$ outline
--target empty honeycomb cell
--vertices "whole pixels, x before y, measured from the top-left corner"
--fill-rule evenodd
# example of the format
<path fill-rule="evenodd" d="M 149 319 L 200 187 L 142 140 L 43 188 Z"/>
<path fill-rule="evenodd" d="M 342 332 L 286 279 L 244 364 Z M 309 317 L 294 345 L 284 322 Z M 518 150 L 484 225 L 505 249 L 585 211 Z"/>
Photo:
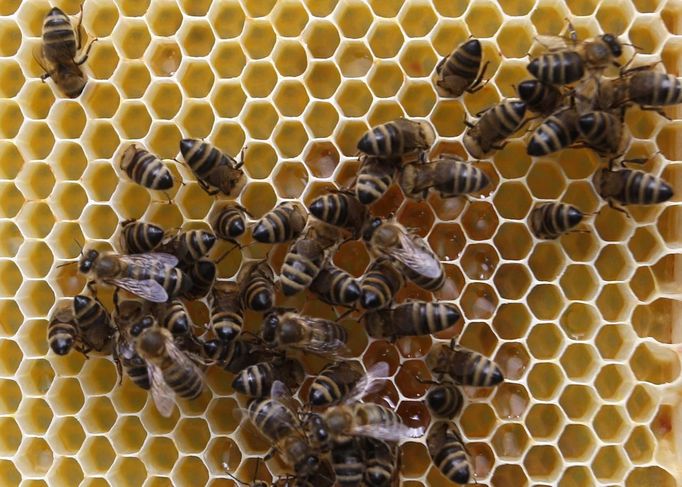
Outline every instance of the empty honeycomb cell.
<path fill-rule="evenodd" d="M 404 8 L 400 10 L 399 21 L 404 31 L 408 37 L 424 37 L 432 30 L 437 21 L 437 17 L 430 2 L 421 0 L 413 2 L 408 2 Z"/>
<path fill-rule="evenodd" d="M 42 399 L 38 398 L 32 398 L 24 397 L 20 405 L 16 414 L 16 418 L 21 429 L 25 435 L 43 435 L 49 428 L 54 416 L 52 411 L 48 403 Z M 23 387 L 23 395 L 30 394 L 36 391 L 28 391 Z"/>
<path fill-rule="evenodd" d="M 630 28 L 628 35 L 631 42 L 638 47 L 638 51 L 647 54 L 652 54 L 659 51 L 666 35 L 665 28 L 660 17 L 649 16 L 636 19 Z"/>
<path fill-rule="evenodd" d="M 82 409 L 85 401 L 85 397 L 80 383 L 76 378 L 70 377 L 58 377 L 53 384 L 48 396 L 48 400 L 51 406 L 56 413 L 64 415 L 71 414 L 75 414 Z"/>
<path fill-rule="evenodd" d="M 398 92 L 404 81 L 404 74 L 397 64 L 390 62 L 378 62 L 372 69 L 369 74 L 368 81 L 369 86 L 375 96 L 382 98 L 389 98 L 393 96 Z"/>
<path fill-rule="evenodd" d="M 301 154 L 308 140 L 308 136 L 303 124 L 296 121 L 287 121 L 280 124 L 276 129 L 273 135 L 274 142 L 281 155 L 286 158 L 292 158 Z"/>
<path fill-rule="evenodd" d="M 308 104 L 309 100 L 304 84 L 297 80 L 287 80 L 280 83 L 274 95 L 274 102 L 281 114 L 288 117 L 294 117 L 302 114 Z"/>
<path fill-rule="evenodd" d="M 18 368 L 22 360 L 23 355 L 17 343 L 11 340 L 4 340 L 0 340 L 0 374 L 3 376 L 12 376 Z"/>
<path fill-rule="evenodd" d="M 214 75 L 208 62 L 196 61 L 185 63 L 181 67 L 178 76 L 180 82 L 187 96 L 191 98 L 205 98 L 211 90 L 214 83 Z"/>
<path fill-rule="evenodd" d="M 656 384 L 661 384 L 671 382 L 679 375 L 680 367 L 679 358 L 673 350 L 667 349 L 652 343 L 643 343 L 636 348 L 629 362 L 633 373 L 638 380 Z"/>
<path fill-rule="evenodd" d="M 644 337 L 652 337 L 661 342 L 666 343 L 672 343 L 673 335 L 673 317 L 679 305 L 677 301 L 665 298 L 660 298 L 646 305 L 641 304 L 635 308 L 632 318 L 632 322 L 633 328 L 638 335 Z"/>
<path fill-rule="evenodd" d="M 520 303 L 503 303 L 496 312 L 492 322 L 493 327 L 497 335 L 504 339 L 518 339 L 523 337 L 526 333 L 530 324 L 531 318 L 526 306 Z"/>
<path fill-rule="evenodd" d="M 523 219 L 529 211 L 532 201 L 527 189 L 523 184 L 515 182 L 505 182 L 498 187 L 494 198 L 494 202 L 499 213 L 502 217 L 510 219 Z"/>
<path fill-rule="evenodd" d="M 596 478 L 603 482 L 621 482 L 626 474 L 628 468 L 627 459 L 621 447 L 616 445 L 612 446 L 604 446 L 597 452 L 591 465 L 592 470 Z"/>
<path fill-rule="evenodd" d="M 431 112 L 436 102 L 436 94 L 429 82 L 416 82 L 408 83 L 401 92 L 399 99 L 408 116 L 413 117 L 425 117 Z"/>
<path fill-rule="evenodd" d="M 380 125 L 405 116 L 405 113 L 400 105 L 393 101 L 387 101 L 381 100 L 373 106 L 369 114 L 368 119 L 369 124 L 372 126 Z"/>
<path fill-rule="evenodd" d="M 119 146 L 120 142 L 119 136 L 112 124 L 108 121 L 99 121 L 91 120 L 86 126 L 85 132 L 82 137 L 85 141 L 85 147 L 91 158 L 101 158 L 106 159 L 111 158 Z"/>
<path fill-rule="evenodd" d="M 187 418 L 181 420 L 176 426 L 174 433 L 175 442 L 179 451 L 183 453 L 198 453 L 204 450 L 210 438 L 210 433 L 206 421 L 201 418 Z"/>
<path fill-rule="evenodd" d="M 12 182 L 0 182 L 0 215 L 5 218 L 10 218 L 15 217 L 25 203 L 25 199 L 21 192 Z"/>
<path fill-rule="evenodd" d="M 635 427 L 624 445 L 624 448 L 631 462 L 635 464 L 641 464 L 650 462 L 654 453 L 656 444 L 655 439 L 648 428 L 640 425 Z"/>
<path fill-rule="evenodd" d="M 129 19 L 124 23 L 118 23 L 116 28 L 112 34 L 118 51 L 124 59 L 138 59 L 142 57 L 151 40 L 151 36 L 147 25 L 143 19 Z"/>
<path fill-rule="evenodd" d="M 499 44 L 501 52 L 506 58 L 522 58 L 526 56 L 530 50 L 533 40 L 533 32 L 526 22 L 513 21 L 506 22 L 497 35 L 497 40 Z"/>
<path fill-rule="evenodd" d="M 545 320 L 551 320 L 556 318 L 561 312 L 565 305 L 565 301 L 563 296 L 559 287 L 551 284 L 539 284 L 531 289 L 527 297 L 527 302 L 531 311 L 538 319 Z"/>
<path fill-rule="evenodd" d="M 9 141 L 0 141 L 0 157 L 3 161 L 3 164 L 0 168 L 0 177 L 3 179 L 14 179 L 21 170 L 25 163 L 25 161 L 16 145 Z"/>
<path fill-rule="evenodd" d="M 398 214 L 398 221 L 406 227 L 411 229 L 418 235 L 422 237 L 426 236 L 432 227 L 435 220 L 435 217 L 431 208 L 426 202 L 408 201 L 401 208 Z"/>
<path fill-rule="evenodd" d="M 225 41 L 220 43 L 212 50 L 211 64 L 218 74 L 220 78 L 233 78 L 239 76 L 246 64 L 246 58 L 244 52 L 239 44 L 235 41 Z"/>
<path fill-rule="evenodd" d="M 45 159 L 49 155 L 53 148 L 55 143 L 54 135 L 47 123 L 36 121 L 32 122 L 26 121 L 17 135 L 17 139 L 28 155 L 33 159 Z"/>
<path fill-rule="evenodd" d="M 47 442 L 41 438 L 25 438 L 16 456 L 16 465 L 23 476 L 29 476 L 38 477 L 46 475 L 52 464 L 53 460 L 53 454 Z"/>
<path fill-rule="evenodd" d="M 663 246 L 657 233 L 653 226 L 647 226 L 645 227 L 638 227 L 633 234 L 628 243 L 628 249 L 634 259 L 638 262 L 649 262 L 660 256 L 663 251 Z"/>
<path fill-rule="evenodd" d="M 0 241 L 0 256 L 12 258 L 16 255 L 24 240 L 19 229 L 15 223 L 9 220 L 0 221 L 0 233 L 5 237 L 1 243 Z"/>
<path fill-rule="evenodd" d="M 118 454 L 130 454 L 137 453 L 142 447 L 145 441 L 147 434 L 143 426 L 138 417 L 134 416 L 120 417 L 108 435 L 111 440 L 114 447 Z"/>
<path fill-rule="evenodd" d="M 536 445 L 531 447 L 524 459 L 524 465 L 528 474 L 533 480 L 550 482 L 555 479 L 563 470 L 563 462 L 561 456 L 555 447 L 548 445 Z"/>
<path fill-rule="evenodd" d="M 567 298 L 571 300 L 584 301 L 590 300 L 596 293 L 599 287 L 598 277 L 591 268 L 590 266 L 579 264 L 574 264 L 566 267 L 560 281 L 561 287 Z"/>
<path fill-rule="evenodd" d="M 492 317 L 498 305 L 498 298 L 496 293 L 493 288 L 486 284 L 468 284 L 465 289 L 460 299 L 462 310 L 468 319 L 487 319 Z"/>
<path fill-rule="evenodd" d="M 48 247 L 44 242 L 35 241 L 33 242 L 25 242 L 16 258 L 19 263 L 22 264 L 22 272 L 26 278 L 44 278 L 48 273 L 53 263 L 53 256 Z"/>
<path fill-rule="evenodd" d="M 14 139 L 17 135 L 23 123 L 24 119 L 18 104 L 11 100 L 3 100 L 0 104 L 0 135 L 6 139 Z"/>
<path fill-rule="evenodd" d="M 542 362 L 535 364 L 530 371 L 527 379 L 530 392 L 536 399 L 547 401 L 554 399 L 565 381 L 565 378 L 560 369 L 556 364 Z"/>
<path fill-rule="evenodd" d="M 569 424 L 564 427 L 558 440 L 558 445 L 563 458 L 568 461 L 575 462 L 585 462 L 592 456 L 597 446 L 597 439 L 592 431 L 588 426 L 580 424 Z"/>
<path fill-rule="evenodd" d="M 577 343 L 575 344 L 570 344 L 563 353 L 560 362 L 567 376 L 576 381 L 588 380 L 597 370 L 597 356 L 596 351 L 592 345 Z"/>
<path fill-rule="evenodd" d="M 10 297 L 16 294 L 23 281 L 21 273 L 19 269 L 14 262 L 8 260 L 0 261 L 0 287 L 0 294 L 6 297 Z"/>
<path fill-rule="evenodd" d="M 263 140 L 267 139 L 271 134 L 277 122 L 277 112 L 271 104 L 266 102 L 251 102 L 246 107 L 243 116 L 243 122 L 245 127 L 253 138 Z"/>
<path fill-rule="evenodd" d="M 627 288 L 623 285 L 617 284 L 607 284 L 603 286 L 602 291 L 597 298 L 596 303 L 602 316 L 605 320 L 614 322 L 623 320 L 629 315 L 631 304 L 630 295 Z"/>
<path fill-rule="evenodd" d="M 608 364 L 601 369 L 595 380 L 595 385 L 599 394 L 603 399 L 612 400 L 619 400 L 626 396 L 633 382 L 631 374 L 623 367 L 617 364 Z"/>
<path fill-rule="evenodd" d="M 140 453 L 140 456 L 146 468 L 150 473 L 159 474 L 168 474 L 172 469 L 178 458 L 178 454 L 176 446 L 171 438 L 163 437 L 149 437 Z"/>
<path fill-rule="evenodd" d="M 410 458 L 409 462 L 402 461 L 400 465 L 401 468 L 400 473 L 404 476 L 410 478 L 418 478 L 424 475 L 431 463 L 431 461 L 426 446 L 417 442 L 411 441 L 402 444 L 400 448 L 402 458 Z"/>
<path fill-rule="evenodd" d="M 602 3 L 596 13 L 596 17 L 604 31 L 618 35 L 622 34 L 627 28 L 634 14 L 631 3 L 620 0 L 610 0 Z"/>
<path fill-rule="evenodd" d="M 273 90 L 277 82 L 277 74 L 272 64 L 268 61 L 249 62 L 242 76 L 242 83 L 248 94 L 252 97 L 259 98 L 263 98 L 269 95 Z"/>
<path fill-rule="evenodd" d="M 106 436 L 90 436 L 85 441 L 77 457 L 81 466 L 86 474 L 89 476 L 105 474 L 113 463 L 116 457 L 115 452 Z"/>
<path fill-rule="evenodd" d="M 592 337 L 600 323 L 599 314 L 597 310 L 591 304 L 574 302 L 569 304 L 561 316 L 560 323 L 564 332 L 569 338 L 577 340 L 584 340 Z"/>
<path fill-rule="evenodd" d="M 24 75 L 22 73 L 20 65 L 16 62 L 12 60 L 4 59 L 6 60 L 0 60 L 0 95 L 6 98 L 11 98 L 17 95 L 24 85 L 25 81 Z"/>
<path fill-rule="evenodd" d="M 623 359 L 630 353 L 634 340 L 634 333 L 629 326 L 615 325 L 605 325 L 599 329 L 599 331 L 595 338 L 595 343 L 602 357 L 606 359 Z"/>
<path fill-rule="evenodd" d="M 80 227 L 75 222 L 58 222 L 54 227 L 48 242 L 54 253 L 56 258 L 63 259 L 67 259 L 74 258 L 79 255 L 79 249 L 75 239 L 79 242 L 85 241 Z"/>
<path fill-rule="evenodd" d="M 563 3 L 552 0 L 538 1 L 538 3 L 531 13 L 531 20 L 538 34 L 543 35 L 558 35 L 565 26 L 565 19 L 567 18 L 568 12 L 562 7 Z"/>
<path fill-rule="evenodd" d="M 35 162 L 26 164 L 16 179 L 21 189 L 23 194 L 27 196 L 31 200 L 47 198 L 53 189 L 55 182 L 55 178 L 49 165 L 41 162 Z"/>
<path fill-rule="evenodd" d="M 0 392 L 3 392 L 0 396 L 0 411 L 3 414 L 12 414 L 16 412 L 22 399 L 22 392 L 19 386 L 15 380 L 7 379 L 0 379 Z"/>
<path fill-rule="evenodd" d="M 495 470 L 491 478 L 491 485 L 495 487 L 501 487 L 509 485 L 514 485 L 522 487 L 528 487 L 528 477 L 520 465 L 510 464 L 505 465 L 499 465 Z"/>
<path fill-rule="evenodd" d="M 554 323 L 540 323 L 533 327 L 528 337 L 527 342 L 530 353 L 536 358 L 542 360 L 546 360 L 557 357 L 562 350 L 563 346 L 563 335 L 560 329 Z"/>
<path fill-rule="evenodd" d="M 35 82 L 31 82 L 25 85 L 22 94 L 31 100 L 25 108 L 25 112 L 30 118 L 39 119 L 46 119 L 51 108 L 55 102 L 55 98 L 52 90 L 47 83 Z M 8 68 L 10 74 L 12 69 Z"/>
<path fill-rule="evenodd" d="M 200 485 L 205 485 L 208 481 L 208 472 L 201 458 L 196 456 L 187 456 L 181 458 L 176 464 L 173 474 L 174 483 L 182 487 L 188 487 L 199 484 Z"/>
<path fill-rule="evenodd" d="M 307 13 L 299 0 L 287 0 L 278 3 L 272 13 L 273 24 L 278 34 L 284 37 L 294 37 L 300 34 L 308 22 L 309 18 Z"/>
<path fill-rule="evenodd" d="M 399 58 L 400 65 L 407 76 L 415 78 L 427 77 L 431 74 L 438 61 L 437 55 L 429 43 L 418 40 L 414 40 L 406 42 Z"/>
<path fill-rule="evenodd" d="M 564 429 L 564 423 L 565 419 L 561 410 L 557 405 L 551 404 L 536 404 L 529 410 L 525 420 L 526 427 L 533 438 L 547 441 L 555 439 Z"/>
<path fill-rule="evenodd" d="M 560 487 L 579 487 L 585 485 L 594 485 L 596 482 L 593 475 L 588 467 L 580 466 L 572 466 L 567 468 L 565 472 L 562 475 L 558 485 Z"/>
<path fill-rule="evenodd" d="M 212 108 L 209 103 L 201 101 L 192 100 L 184 103 L 179 115 L 180 123 L 189 137 L 194 138 L 198 138 L 205 139 L 210 133 L 214 126 L 215 116 Z"/>
<path fill-rule="evenodd" d="M 119 457 L 111 468 L 109 475 L 112 484 L 131 487 L 141 485 L 147 477 L 147 471 L 141 460 L 133 457 Z"/>
<path fill-rule="evenodd" d="M 111 41 L 102 39 L 94 45 L 91 55 L 89 56 L 87 64 L 92 77 L 97 80 L 109 80 L 116 69 L 120 60 L 119 56 L 113 44 Z"/>
<path fill-rule="evenodd" d="M 117 418 L 117 414 L 109 398 L 105 397 L 89 397 L 86 401 L 81 411 L 80 420 L 86 431 L 91 434 L 100 434 L 107 433 L 113 426 Z"/>
<path fill-rule="evenodd" d="M 510 222 L 504 222 L 497 230 L 493 240 L 496 248 L 503 259 L 514 260 L 521 260 L 531 251 L 532 245 L 532 238 L 525 224 Z"/>
<path fill-rule="evenodd" d="M 114 86 L 106 83 L 96 83 L 82 95 L 82 101 L 86 111 L 91 117 L 98 118 L 112 118 L 118 109 L 120 102 L 120 95 Z"/>
<path fill-rule="evenodd" d="M 530 439 L 527 432 L 521 424 L 511 423 L 506 423 L 497 428 L 491 440 L 491 444 L 497 456 L 502 459 L 516 459 L 524 455 L 531 443 Z"/>
<path fill-rule="evenodd" d="M 400 47 L 404 42 L 403 34 L 398 24 L 388 21 L 378 21 L 373 24 L 372 31 L 368 34 L 368 42 L 374 56 L 381 59 L 394 57 L 398 54 Z"/>
<path fill-rule="evenodd" d="M 0 439 L 0 451 L 2 455 L 8 457 L 14 455 L 20 446 L 22 441 L 22 434 L 15 420 L 16 419 L 4 417 L 0 419 L 0 425 L 2 428 L 3 433 Z"/>
<path fill-rule="evenodd" d="M 481 403 L 471 403 L 462 412 L 460 418 L 460 423 L 463 432 L 467 438 L 487 438 L 494 430 L 498 421 L 493 410 L 489 405 Z"/>
<path fill-rule="evenodd" d="M 458 343 L 465 347 L 479 352 L 488 356 L 493 353 L 497 345 L 498 340 L 494 333 L 486 323 L 469 323 L 461 334 L 458 340 Z"/>

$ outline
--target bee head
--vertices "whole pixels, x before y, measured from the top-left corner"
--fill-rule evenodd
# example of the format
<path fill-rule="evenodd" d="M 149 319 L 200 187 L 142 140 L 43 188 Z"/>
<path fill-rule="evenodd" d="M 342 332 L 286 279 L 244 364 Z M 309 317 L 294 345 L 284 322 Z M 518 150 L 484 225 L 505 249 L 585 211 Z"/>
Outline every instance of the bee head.
<path fill-rule="evenodd" d="M 94 249 L 91 249 L 82 254 L 79 263 L 79 272 L 86 274 L 91 271 L 94 264 L 97 259 L 100 255 L 98 251 Z"/>
<path fill-rule="evenodd" d="M 141 335 L 142 331 L 153 326 L 154 320 L 152 316 L 148 315 L 140 320 L 136 323 L 132 325 L 130 330 L 130 334 L 135 337 Z"/>
<path fill-rule="evenodd" d="M 382 218 L 375 218 L 371 219 L 365 227 L 362 234 L 363 239 L 367 241 L 371 240 L 372 236 L 376 230 L 376 229 L 380 227 L 383 222 Z"/>
<path fill-rule="evenodd" d="M 603 34 L 602 39 L 606 44 L 609 48 L 614 57 L 620 57 L 622 54 L 622 45 L 618 39 L 614 35 L 610 34 Z"/>
<path fill-rule="evenodd" d="M 262 339 L 267 343 L 271 343 L 275 342 L 278 326 L 279 328 L 279 318 L 277 312 L 272 312 L 266 316 L 263 325 L 262 329 L 261 334 Z"/>

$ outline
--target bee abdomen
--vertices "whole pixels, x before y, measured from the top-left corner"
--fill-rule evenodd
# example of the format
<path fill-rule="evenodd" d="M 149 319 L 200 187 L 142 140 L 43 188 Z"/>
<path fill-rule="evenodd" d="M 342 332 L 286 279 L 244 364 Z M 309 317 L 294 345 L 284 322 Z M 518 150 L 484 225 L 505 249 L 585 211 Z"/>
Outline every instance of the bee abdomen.
<path fill-rule="evenodd" d="M 358 149 L 366 154 L 378 156 L 393 156 L 402 155 L 406 152 L 404 136 L 393 121 L 373 128 L 362 137 L 358 144 Z"/>
<path fill-rule="evenodd" d="M 128 223 L 123 227 L 122 234 L 123 241 L 125 245 L 127 253 L 132 254 L 144 253 L 149 252 L 156 248 L 162 241 L 164 234 L 164 230 L 156 225 L 137 221 Z"/>
<path fill-rule="evenodd" d="M 243 316 L 238 312 L 230 310 L 223 310 L 212 314 L 212 322 L 214 331 L 219 338 L 224 341 L 232 341 L 240 334 L 243 326 Z"/>
<path fill-rule="evenodd" d="M 517 90 L 520 98 L 525 101 L 529 109 L 535 112 L 544 113 L 551 112 L 558 105 L 561 100 L 562 96 L 561 92 L 553 85 L 546 84 L 538 80 L 527 80 L 520 83 Z"/>
<path fill-rule="evenodd" d="M 404 284 L 404 279 L 402 275 L 388 259 L 382 259 L 374 262 L 370 267 L 368 271 L 362 278 L 361 285 L 361 304 L 366 309 L 380 309 L 389 305 L 395 295 Z"/>
<path fill-rule="evenodd" d="M 351 439 L 343 443 L 336 442 L 332 450 L 332 467 L 336 475 L 336 479 L 339 484 L 344 487 L 351 487 L 361 485 L 365 470 L 365 465 L 361 457 L 361 451 L 355 440 Z"/>
<path fill-rule="evenodd" d="M 462 407 L 464 401 L 463 396 L 459 389 L 453 384 L 434 385 L 426 395 L 426 404 L 434 415 L 446 418 L 451 418 L 458 414 Z"/>
<path fill-rule="evenodd" d="M 663 106 L 682 103 L 682 84 L 676 76 L 671 74 L 656 72 L 640 72 L 633 75 L 629 82 L 629 91 L 630 99 L 638 104 L 650 106 Z"/>
<path fill-rule="evenodd" d="M 163 190 L 170 189 L 173 185 L 173 178 L 170 171 L 158 157 L 151 153 L 145 150 L 139 149 L 135 153 L 130 161 L 124 168 L 127 174 L 132 180 L 141 185 L 150 189 L 159 190 Z"/>
<path fill-rule="evenodd" d="M 583 214 L 576 208 L 570 205 L 559 203 L 548 203 L 539 206 L 533 209 L 529 218 L 531 230 L 536 237 L 546 239 L 554 239 L 565 233 L 577 225 L 583 218 Z"/>
<path fill-rule="evenodd" d="M 203 389 L 203 381 L 200 375 L 193 369 L 186 369 L 174 363 L 163 371 L 164 379 L 170 388 L 179 396 L 188 399 L 193 399 L 199 396 Z"/>
<path fill-rule="evenodd" d="M 181 152 L 187 163 L 198 178 L 203 179 L 207 178 L 212 171 L 220 165 L 229 164 L 223 153 L 212 145 L 197 139 L 183 139 L 180 144 Z"/>
<path fill-rule="evenodd" d="M 175 336 L 181 335 L 185 335 L 190 332 L 190 321 L 189 316 L 182 302 L 177 299 L 173 299 L 169 304 L 167 310 L 166 308 L 161 324 L 166 328 Z"/>
<path fill-rule="evenodd" d="M 441 272 L 439 276 L 432 278 L 423 275 L 415 271 L 408 267 L 401 264 L 400 266 L 407 278 L 415 284 L 426 290 L 435 291 L 441 288 L 445 281 L 445 273 Z"/>
<path fill-rule="evenodd" d="M 42 34 L 43 43 L 45 56 L 51 61 L 55 61 L 56 57 L 60 57 L 60 52 L 67 52 L 70 58 L 74 58 L 77 53 L 77 45 L 75 31 L 68 16 L 63 11 L 54 6 L 46 16 L 44 20 Z"/>
<path fill-rule="evenodd" d="M 446 303 L 412 302 L 398 307 L 396 311 L 400 314 L 400 308 L 404 308 L 406 312 L 404 317 L 409 319 L 411 331 L 423 335 L 427 335 L 440 332 L 454 325 L 460 319 L 461 315 L 458 309 L 454 305 Z M 403 320 L 395 320 L 399 322 Z"/>
<path fill-rule="evenodd" d="M 625 204 L 654 204 L 666 201 L 672 197 L 673 193 L 672 189 L 666 182 L 661 179 L 641 171 L 631 170 L 623 170 L 625 178 L 625 183 L 621 192 L 616 198 L 621 202 Z"/>
<path fill-rule="evenodd" d="M 69 322 L 64 322 L 54 319 L 48 324 L 47 335 L 49 346 L 57 355 L 65 355 L 72 349 L 77 337 L 78 331 L 75 325 Z"/>
<path fill-rule="evenodd" d="M 166 267 L 163 271 L 156 269 L 158 270 L 152 274 L 152 279 L 158 282 L 166 291 L 170 299 L 173 298 L 188 291 L 192 285 L 192 281 L 184 272 L 179 269 L 166 266 Z"/>
<path fill-rule="evenodd" d="M 274 291 L 274 287 L 272 281 L 261 276 L 254 276 L 247 282 L 243 292 L 244 301 L 247 308 L 257 311 L 263 312 L 268 311 L 273 307 L 275 298 Z"/>
<path fill-rule="evenodd" d="M 94 299 L 83 295 L 78 295 L 74 297 L 74 307 L 75 317 L 79 327 L 84 330 L 105 323 L 108 319 L 108 313 L 101 303 Z"/>
<path fill-rule="evenodd" d="M 323 255 L 321 247 L 315 242 L 306 240 L 296 242 L 286 256 L 281 269 L 280 283 L 285 296 L 290 296 L 295 294 L 308 288 L 321 269 L 323 261 Z M 318 248 L 317 257 L 307 257 L 301 254 L 299 244 L 305 243 Z"/>
<path fill-rule="evenodd" d="M 334 266 L 328 265 L 320 271 L 310 285 L 311 290 L 317 294 L 325 301 L 332 304 L 350 305 L 360 297 L 360 289 L 358 284 L 352 276 L 344 271 Z"/>
<path fill-rule="evenodd" d="M 546 54 L 532 60 L 528 65 L 528 70 L 535 78 L 546 83 L 563 85 L 577 81 L 583 77 L 585 70 L 584 62 L 579 54 L 573 51 L 565 51 L 554 53 Z"/>
<path fill-rule="evenodd" d="M 212 227 L 216 235 L 220 238 L 226 240 L 232 240 L 244 234 L 246 227 L 246 218 L 243 210 L 235 206 L 227 206 L 220 212 L 212 223 Z"/>
<path fill-rule="evenodd" d="M 392 183 L 400 163 L 400 159 L 396 159 L 373 157 L 367 157 L 359 170 L 355 189 L 358 200 L 364 205 L 368 205 L 380 199 L 386 192 Z"/>
<path fill-rule="evenodd" d="M 462 444 L 457 440 L 452 440 L 447 442 L 433 459 L 435 464 L 446 477 L 456 483 L 461 484 L 468 483 L 470 476 L 470 470 L 468 460 Z"/>
<path fill-rule="evenodd" d="M 184 275 L 187 285 L 183 286 L 182 294 L 185 298 L 193 300 L 205 297 L 211 290 L 217 274 L 217 268 L 214 262 L 206 259 L 201 259 L 196 262 L 186 269 L 188 274 Z"/>
<path fill-rule="evenodd" d="M 353 367 L 352 363 L 342 362 L 338 362 L 325 367 L 312 382 L 308 394 L 308 400 L 312 405 L 319 406 L 328 405 L 338 402 L 346 396 L 360 379 L 362 374 L 359 370 Z"/>
<path fill-rule="evenodd" d="M 547 155 L 569 146 L 575 141 L 578 135 L 577 118 L 577 114 L 573 108 L 562 108 L 546 119 L 535 131 L 532 136 L 527 148 L 527 154 L 535 156 Z"/>
<path fill-rule="evenodd" d="M 502 382 L 504 378 L 502 373 L 498 366 L 491 360 L 479 353 L 471 351 L 460 350 L 455 352 L 457 354 L 463 354 L 461 367 L 451 367 L 449 372 L 453 380 L 460 385 L 464 385 L 480 387 L 490 387 Z"/>
<path fill-rule="evenodd" d="M 151 387 L 147 366 L 144 360 L 135 352 L 130 358 L 121 359 L 122 365 L 130 379 L 139 387 L 148 391 Z"/>
<path fill-rule="evenodd" d="M 274 381 L 274 376 L 275 372 L 272 364 L 268 362 L 262 362 L 247 367 L 240 372 L 235 378 L 232 383 L 233 389 L 243 394 L 253 397 L 264 397 L 269 395 L 271 387 Z"/>
<path fill-rule="evenodd" d="M 251 234 L 256 241 L 267 243 L 276 243 L 289 241 L 299 236 L 305 226 L 306 221 L 304 215 L 305 211 L 297 202 L 287 202 L 277 206 L 260 220 L 256 224 Z"/>
<path fill-rule="evenodd" d="M 471 39 L 463 44 L 453 52 L 451 56 L 446 61 L 442 72 L 442 76 L 452 75 L 464 78 L 472 82 L 477 76 L 480 68 L 482 57 L 482 52 L 480 42 L 476 39 Z"/>
<path fill-rule="evenodd" d="M 477 192 L 486 187 L 490 181 L 487 175 L 480 169 L 472 165 L 463 163 L 458 161 L 441 161 L 436 163 L 435 172 L 435 180 L 434 189 L 440 192 L 441 197 L 450 197 Z"/>

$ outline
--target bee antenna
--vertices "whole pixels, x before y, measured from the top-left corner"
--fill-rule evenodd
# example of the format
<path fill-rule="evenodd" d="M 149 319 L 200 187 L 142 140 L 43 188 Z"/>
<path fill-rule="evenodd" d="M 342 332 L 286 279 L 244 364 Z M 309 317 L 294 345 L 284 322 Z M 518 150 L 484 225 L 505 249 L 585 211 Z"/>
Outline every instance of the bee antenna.
<path fill-rule="evenodd" d="M 239 243 L 235 242 L 234 243 L 234 244 L 232 248 L 231 248 L 221 256 L 215 261 L 216 264 L 220 263 L 225 258 L 236 249 L 239 248 L 240 250 L 243 248 Z"/>
<path fill-rule="evenodd" d="M 74 239 L 75 244 L 76 244 L 79 249 L 79 253 L 82 257 L 83 255 L 83 246 L 79 243 L 77 239 Z"/>
<path fill-rule="evenodd" d="M 78 263 L 75 261 L 71 261 L 64 263 L 57 266 L 56 267 L 56 268 L 60 268 L 75 264 Z"/>
<path fill-rule="evenodd" d="M 225 474 L 239 484 L 244 485 L 248 485 L 247 483 L 241 480 L 234 475 L 229 471 L 229 466 L 226 462 L 222 462 L 222 466 L 225 471 Z"/>

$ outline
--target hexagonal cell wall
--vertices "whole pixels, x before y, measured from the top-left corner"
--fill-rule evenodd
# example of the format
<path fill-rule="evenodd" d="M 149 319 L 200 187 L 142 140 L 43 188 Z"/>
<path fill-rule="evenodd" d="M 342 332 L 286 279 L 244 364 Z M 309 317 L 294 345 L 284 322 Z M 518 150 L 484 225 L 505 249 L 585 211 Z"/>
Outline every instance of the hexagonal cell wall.
<path fill-rule="evenodd" d="M 118 387 L 114 364 L 105 358 L 58 357 L 48 350 L 44 337 L 48 314 L 55 303 L 80 291 L 84 281 L 71 269 L 57 266 L 76 258 L 83 242 L 115 247 L 117 223 L 128 218 L 140 218 L 171 228 L 207 223 L 214 201 L 200 189 L 184 166 L 174 162 L 181 137 L 205 138 L 235 157 L 245 145 L 247 184 L 238 201 L 256 218 L 285 199 L 309 200 L 329 187 L 350 185 L 357 167 L 354 144 L 368 127 L 401 116 L 428 118 L 438 131 L 436 150 L 462 152 L 463 119 L 513 93 L 512 85 L 525 78 L 526 57 L 535 36 L 558 34 L 569 16 L 582 36 L 612 31 L 678 76 L 682 69 L 682 3 L 678 0 L 155 0 L 85 0 L 83 26 L 98 39 L 84 68 L 90 80 L 81 97 L 70 101 L 37 78 L 42 72 L 34 59 L 44 15 L 52 5 L 77 15 L 78 0 L 5 0 L 0 2 L 0 317 L 0 485 L 233 485 L 222 465 L 247 482 L 267 446 L 244 421 L 227 372 L 209 373 L 210 390 L 193 403 L 183 403 L 170 418 L 161 418 L 145 394 L 126 380 Z M 403 223 L 417 228 L 447 264 L 448 285 L 434 297 L 455 302 L 465 315 L 460 342 L 497 360 L 508 380 L 495 390 L 469 391 L 457 422 L 468 446 L 478 486 L 675 485 L 679 462 L 679 398 L 678 357 L 670 347 L 680 342 L 679 270 L 682 227 L 680 196 L 653 209 L 632 211 L 631 218 L 599 205 L 590 182 L 599 161 L 583 149 L 531 161 L 517 139 L 483 164 L 494 188 L 478 198 L 410 202 L 394 189 L 372 209 L 377 214 L 394 213 Z M 418 401 L 425 389 L 410 377 L 437 338 L 392 343 L 368 338 L 358 329 L 356 352 L 367 366 L 384 359 L 392 368 L 386 396 L 408 420 L 425 414 Z M 682 109 L 666 110 L 669 120 L 644 111 L 627 116 L 637 146 L 657 155 L 647 168 L 666 177 L 682 194 Z M 438 60 L 471 35 L 481 39 L 491 81 L 478 93 L 447 100 L 434 88 L 433 75 Z M 148 191 L 123 178 L 117 164 L 122 146 L 135 140 L 167 160 L 175 179 L 187 184 L 166 194 Z M 550 242 L 534 239 L 525 220 L 535 203 L 562 199 L 592 214 L 582 229 Z M 429 460 L 423 437 L 402 444 L 404 486 L 448 484 Z M 235 277 L 242 262 L 265 253 L 257 246 L 243 250 L 245 259 L 227 260 L 220 266 L 221 278 Z M 270 461 L 273 479 L 282 469 Z M 272 478 L 261 464 L 259 477 Z"/>

